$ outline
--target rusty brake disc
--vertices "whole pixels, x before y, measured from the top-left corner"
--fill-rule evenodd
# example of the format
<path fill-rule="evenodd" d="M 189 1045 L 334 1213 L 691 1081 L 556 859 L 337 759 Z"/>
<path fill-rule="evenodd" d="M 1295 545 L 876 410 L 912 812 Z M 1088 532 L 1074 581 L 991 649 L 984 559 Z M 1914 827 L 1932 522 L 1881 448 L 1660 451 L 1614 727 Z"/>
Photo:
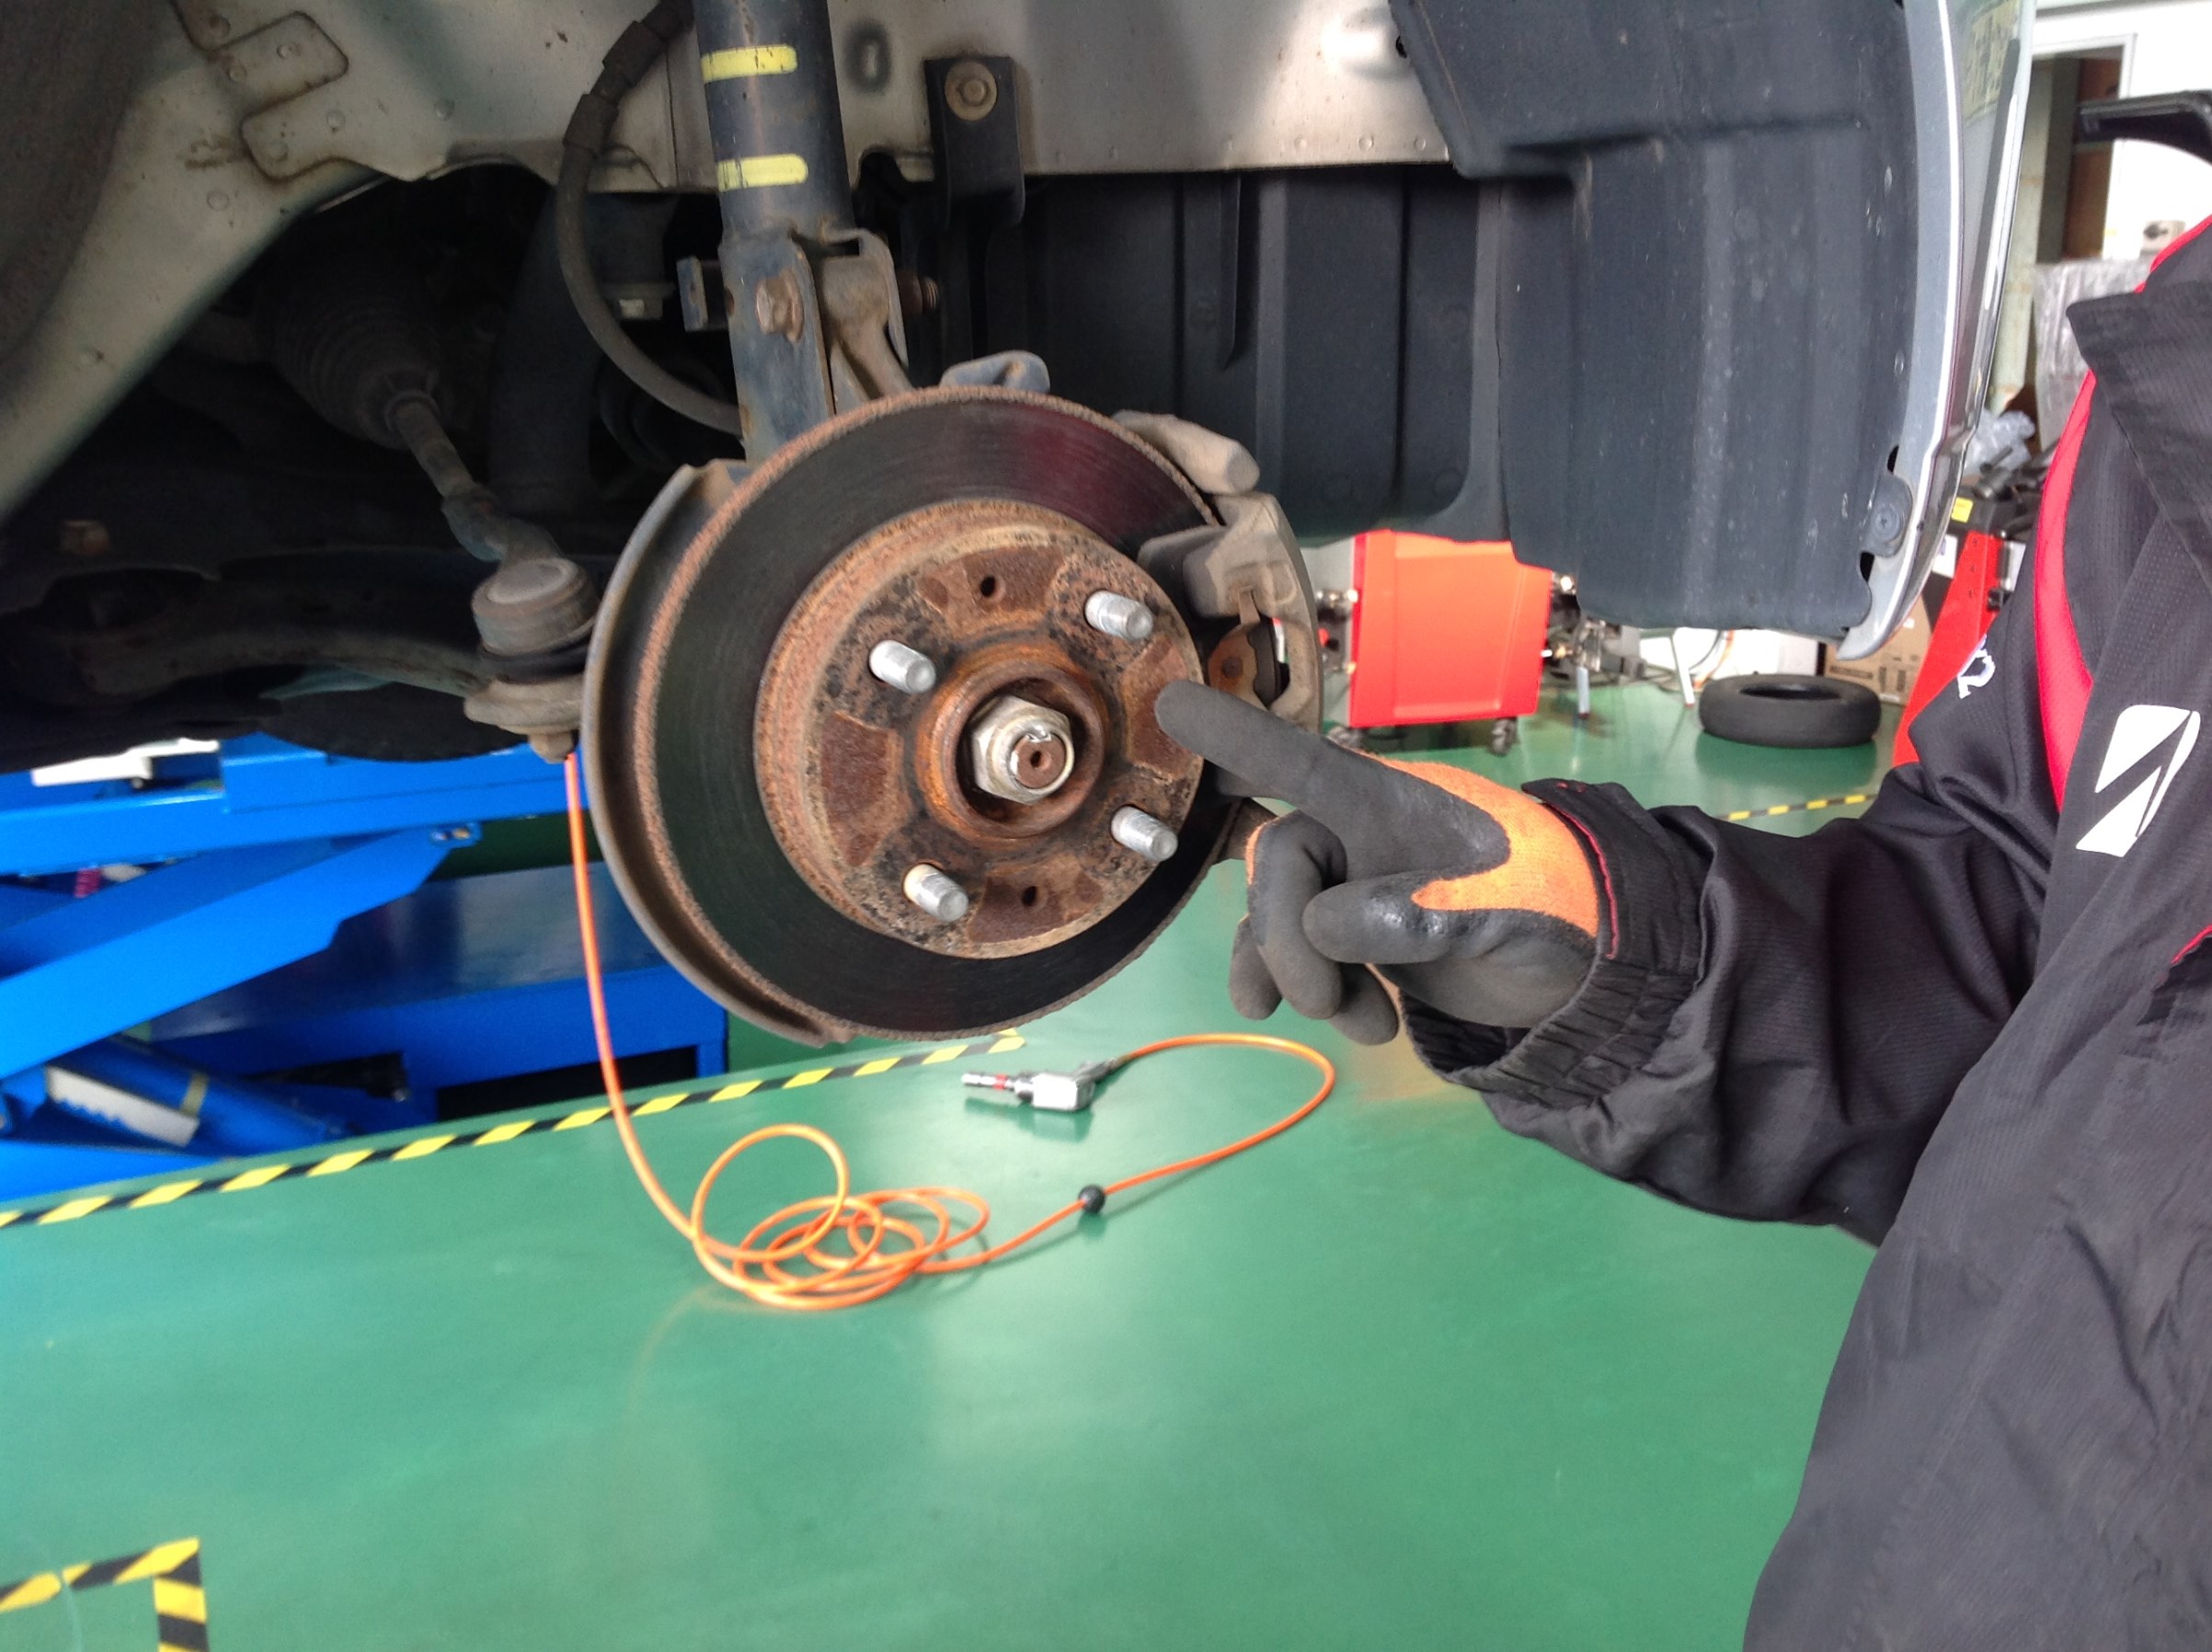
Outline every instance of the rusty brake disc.
<path fill-rule="evenodd" d="M 1170 464 L 1114 423 L 1065 402 L 997 388 L 929 390 L 871 404 L 815 429 L 738 484 L 716 466 L 678 479 L 638 526 L 603 599 L 587 674 L 583 746 L 599 841 L 631 910 L 665 955 L 698 984 L 748 1019 L 799 1039 L 965 1035 L 1026 1019 L 1081 995 L 1140 951 L 1181 906 L 1218 853 L 1233 809 L 1152 720 L 1152 700 L 1167 681 L 1198 678 L 1221 628 L 1191 625 L 1134 559 L 1144 542 L 1212 522 L 1207 503 Z M 1150 635 L 1125 636 L 1091 621 L 1085 606 L 1102 591 L 1144 611 Z M 1173 833 L 1174 853 L 1157 865 L 1116 829 L 1126 810 Z M 928 661 L 920 677 L 870 665 L 887 641 Z M 957 917 L 910 884 L 925 870 L 959 893 Z"/>

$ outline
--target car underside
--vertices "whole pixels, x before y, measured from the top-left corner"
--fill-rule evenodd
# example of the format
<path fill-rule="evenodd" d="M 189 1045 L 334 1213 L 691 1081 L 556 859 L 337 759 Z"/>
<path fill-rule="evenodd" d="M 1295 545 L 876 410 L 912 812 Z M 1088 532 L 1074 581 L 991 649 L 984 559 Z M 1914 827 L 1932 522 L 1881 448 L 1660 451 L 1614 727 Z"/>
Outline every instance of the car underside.
<path fill-rule="evenodd" d="M 351 757 L 429 761 L 531 740 L 556 758 L 581 740 L 603 840 L 634 909 L 669 955 L 736 1009 L 800 1038 L 995 1025 L 1077 993 L 1144 945 L 1236 832 L 1239 800 L 1159 739 L 1148 694 L 1189 676 L 1312 721 L 1313 615 L 1293 545 L 1386 525 L 1513 543 L 1523 561 L 1574 576 L 1586 611 L 1626 624 L 1772 626 L 1871 651 L 1917 593 L 1946 516 L 1987 350 L 2023 56 L 2018 0 L 1569 0 L 1533 8 L 1498 0 L 1160 0 L 1048 8 L 989 0 L 510 0 L 463 6 L 361 0 L 16 0 L 0 27 L 0 768 L 20 770 L 163 739 L 262 732 Z M 1258 478 L 1197 487 L 1123 411 L 1171 416 L 1243 444 Z M 1084 619 L 1103 592 L 1152 614 L 1139 638 Z M 892 639 L 930 666 L 923 692 L 868 664 Z M 1157 861 L 1107 825 L 1131 809 L 1171 829 Z M 965 889 L 957 922 L 914 896 L 925 865 Z M 1041 790 L 993 763 L 1051 766 Z"/>

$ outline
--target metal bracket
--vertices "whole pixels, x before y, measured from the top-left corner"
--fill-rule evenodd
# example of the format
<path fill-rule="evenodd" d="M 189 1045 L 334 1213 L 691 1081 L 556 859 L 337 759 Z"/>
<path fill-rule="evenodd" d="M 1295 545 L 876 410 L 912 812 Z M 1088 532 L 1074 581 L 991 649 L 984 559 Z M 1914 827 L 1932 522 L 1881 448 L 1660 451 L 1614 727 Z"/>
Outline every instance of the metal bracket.
<path fill-rule="evenodd" d="M 1014 59 L 1000 55 L 929 59 L 923 64 L 935 174 L 942 198 L 943 223 L 949 224 L 957 212 L 966 206 L 991 207 L 997 227 L 1019 224 L 1026 207 Z"/>
<path fill-rule="evenodd" d="M 292 178 L 328 157 L 319 149 L 295 155 L 290 105 L 315 89 L 345 76 L 350 65 L 345 53 L 311 17 L 297 11 L 238 37 L 229 17 L 202 0 L 172 0 L 187 35 L 221 74 L 239 112 L 239 140 L 260 171 L 272 180 Z M 323 137 L 343 126 L 344 114 L 335 109 L 325 112 Z"/>
<path fill-rule="evenodd" d="M 820 303 L 827 320 L 833 398 L 840 413 L 869 401 L 913 388 L 906 371 L 907 347 L 895 267 L 887 243 L 868 231 L 855 230 L 830 237 L 834 242 L 851 241 L 857 248 L 853 256 L 826 258 L 819 266 Z"/>
<path fill-rule="evenodd" d="M 833 407 L 819 298 L 812 268 L 797 240 L 786 233 L 727 236 L 720 248 L 720 268 L 727 293 L 730 344 L 744 428 L 743 441 L 748 460 L 756 464 L 779 446 L 830 418 Z"/>
<path fill-rule="evenodd" d="M 1175 593 L 1186 611 L 1209 618 L 1238 620 L 1240 625 L 1216 650 L 1210 683 L 1309 729 L 1319 730 L 1322 708 L 1322 660 L 1314 601 L 1298 544 L 1279 504 L 1270 494 L 1217 495 L 1214 504 L 1226 520 L 1224 527 L 1195 529 L 1147 542 L 1139 551 L 1139 565 Z M 1288 681 L 1271 701 L 1261 700 L 1251 635 L 1265 618 L 1279 624 Z"/>

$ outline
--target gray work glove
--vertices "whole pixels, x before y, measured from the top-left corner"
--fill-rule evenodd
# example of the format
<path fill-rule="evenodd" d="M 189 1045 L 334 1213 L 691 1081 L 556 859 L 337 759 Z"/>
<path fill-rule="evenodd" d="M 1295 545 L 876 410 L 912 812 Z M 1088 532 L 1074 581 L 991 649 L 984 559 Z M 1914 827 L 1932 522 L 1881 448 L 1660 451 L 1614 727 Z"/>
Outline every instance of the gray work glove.
<path fill-rule="evenodd" d="M 1444 1014 L 1481 1026 L 1530 1027 L 1565 1004 L 1589 970 L 1599 929 L 1598 882 L 1576 831 L 1543 803 L 1465 771 L 1437 763 L 1391 762 L 1347 751 L 1232 696 L 1181 682 L 1160 694 L 1155 709 L 1162 728 L 1187 749 L 1241 778 L 1255 795 L 1283 799 L 1297 808 L 1255 832 L 1247 847 L 1248 915 L 1237 930 L 1231 964 L 1231 998 L 1242 1015 L 1263 1020 L 1284 1000 L 1300 1015 L 1330 1021 L 1357 1042 L 1384 1043 L 1398 1031 L 1398 1010 L 1379 979 Z"/>

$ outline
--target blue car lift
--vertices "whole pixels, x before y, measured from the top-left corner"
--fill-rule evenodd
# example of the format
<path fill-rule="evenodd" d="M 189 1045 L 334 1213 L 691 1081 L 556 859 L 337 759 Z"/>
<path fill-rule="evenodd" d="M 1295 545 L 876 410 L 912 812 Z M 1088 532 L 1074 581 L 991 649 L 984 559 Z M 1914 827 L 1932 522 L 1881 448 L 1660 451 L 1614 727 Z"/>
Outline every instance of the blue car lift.
<path fill-rule="evenodd" d="M 478 840 L 481 821 L 561 812 L 561 773 L 523 748 L 447 763 L 394 763 L 331 757 L 261 736 L 226 742 L 218 752 L 154 758 L 150 779 L 38 786 L 28 774 L 0 775 L 0 1200 L 173 1169 L 235 1153 L 427 1121 L 441 1086 L 581 1064 L 592 1056 L 566 868 L 499 873 L 424 886 L 451 850 Z M 690 1047 L 702 1073 L 719 1070 L 728 1024 L 721 1010 L 658 958 L 613 895 L 598 872 L 620 1055 Z M 409 1091 L 401 1101 L 311 1085 L 258 1084 L 234 1077 L 391 1053 L 406 1061 Z M 100 866 L 151 868 L 84 895 L 38 885 Z"/>

